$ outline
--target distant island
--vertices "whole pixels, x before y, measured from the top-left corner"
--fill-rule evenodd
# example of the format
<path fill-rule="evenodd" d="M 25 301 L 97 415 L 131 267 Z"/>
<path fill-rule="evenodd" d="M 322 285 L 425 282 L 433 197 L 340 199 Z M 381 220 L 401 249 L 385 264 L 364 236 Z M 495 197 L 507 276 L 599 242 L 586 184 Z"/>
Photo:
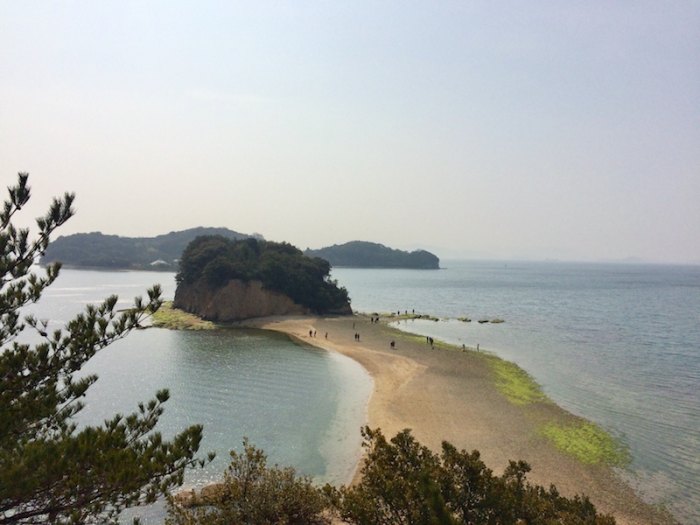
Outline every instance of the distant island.
<path fill-rule="evenodd" d="M 352 241 L 347 243 L 323 248 L 315 250 L 307 249 L 304 253 L 309 256 L 319 257 L 328 261 L 332 266 L 339 267 L 362 268 L 394 268 L 417 269 L 439 269 L 439 258 L 430 252 L 423 250 L 408 252 L 390 248 L 381 244 L 362 241 Z"/>
<path fill-rule="evenodd" d="M 197 237 L 205 235 L 217 235 L 228 239 L 263 238 L 257 234 L 247 235 L 226 228 L 198 227 L 180 231 L 172 232 L 154 237 L 123 237 L 116 235 L 105 235 L 99 232 L 82 233 L 59 237 L 51 243 L 41 260 L 41 264 L 47 264 L 58 260 L 69 267 L 84 268 L 144 270 L 178 271 L 178 261 L 186 246 Z"/>
<path fill-rule="evenodd" d="M 180 262 L 180 270 L 176 276 L 177 286 L 174 302 L 175 307 L 210 321 L 232 321 L 276 315 L 307 314 L 352 314 L 347 290 L 329 278 L 330 264 L 324 259 L 306 256 L 297 248 L 290 244 L 255 239 L 233 240 L 220 236 L 202 236 L 191 242 L 183 252 Z"/>

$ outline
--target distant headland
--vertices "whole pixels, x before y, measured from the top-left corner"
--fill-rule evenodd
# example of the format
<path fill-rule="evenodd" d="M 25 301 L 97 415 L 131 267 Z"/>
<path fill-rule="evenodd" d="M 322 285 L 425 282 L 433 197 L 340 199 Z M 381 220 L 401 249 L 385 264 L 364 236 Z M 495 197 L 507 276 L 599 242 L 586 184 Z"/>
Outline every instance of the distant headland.
<path fill-rule="evenodd" d="M 41 260 L 41 265 L 59 261 L 67 266 L 77 268 L 91 268 L 115 270 L 144 270 L 177 271 L 179 259 L 187 245 L 197 237 L 205 235 L 217 235 L 228 239 L 263 238 L 258 234 L 244 234 L 226 228 L 204 227 L 198 227 L 180 231 L 175 231 L 153 237 L 124 237 L 116 235 L 106 235 L 99 232 L 81 233 L 60 237 L 51 243 Z"/>
<path fill-rule="evenodd" d="M 180 258 L 187 245 L 199 236 L 219 236 L 232 240 L 252 239 L 265 240 L 261 234 L 245 234 L 222 227 L 197 227 L 180 231 L 175 231 L 153 237 L 125 237 L 117 235 L 107 235 L 100 232 L 80 233 L 59 237 L 51 243 L 40 261 L 43 265 L 58 261 L 69 267 L 114 270 L 137 270 L 178 271 Z M 318 257 L 327 261 L 334 267 L 367 268 L 439 269 L 439 257 L 425 250 L 405 251 L 390 248 L 382 244 L 363 241 L 352 241 L 314 250 L 308 248 L 302 253 L 309 257 Z"/>
<path fill-rule="evenodd" d="M 439 269 L 439 259 L 436 255 L 424 250 L 409 252 L 390 248 L 381 244 L 362 241 L 352 241 L 344 244 L 327 247 L 315 250 L 307 249 L 304 253 L 310 256 L 319 257 L 326 260 L 334 267 L 367 268 L 394 268 L 417 269 Z"/>

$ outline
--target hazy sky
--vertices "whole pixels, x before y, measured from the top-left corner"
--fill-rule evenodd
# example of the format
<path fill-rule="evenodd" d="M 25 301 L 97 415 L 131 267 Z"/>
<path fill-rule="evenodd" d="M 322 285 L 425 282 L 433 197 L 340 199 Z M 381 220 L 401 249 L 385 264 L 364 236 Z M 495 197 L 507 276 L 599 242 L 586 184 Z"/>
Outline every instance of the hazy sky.
<path fill-rule="evenodd" d="M 585 260 L 637 257 L 650 261 L 700 262 L 700 2 L 690 1 L 338 2 L 101 2 L 85 1 L 42 2 L 0 0 L 0 184 L 13 184 L 17 171 L 28 171 L 35 195 L 26 218 L 42 214 L 52 196 L 74 190 L 78 214 L 60 232 L 98 231 L 131 236 L 149 236 L 199 225 L 220 226 L 314 248 L 361 238 L 407 249 L 425 247 L 442 256 Z"/>

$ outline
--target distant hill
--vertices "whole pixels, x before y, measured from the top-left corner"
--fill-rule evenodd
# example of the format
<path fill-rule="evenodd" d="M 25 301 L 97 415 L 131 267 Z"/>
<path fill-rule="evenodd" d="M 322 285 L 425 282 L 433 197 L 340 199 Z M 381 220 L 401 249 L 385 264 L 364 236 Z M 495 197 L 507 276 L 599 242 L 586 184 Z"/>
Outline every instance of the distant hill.
<path fill-rule="evenodd" d="M 224 228 L 198 227 L 182 231 L 172 232 L 154 237 L 123 237 L 115 235 L 105 235 L 99 232 L 83 233 L 60 237 L 51 243 L 41 260 L 41 264 L 59 261 L 68 266 L 83 268 L 158 270 L 176 271 L 178 267 L 178 260 L 188 244 L 197 237 L 205 235 L 216 235 L 235 240 L 252 237 L 262 239 L 258 234 L 248 235 Z"/>
<path fill-rule="evenodd" d="M 410 252 L 393 249 L 377 243 L 361 241 L 352 241 L 347 243 L 323 248 L 316 250 L 306 249 L 305 255 L 326 259 L 332 266 L 341 267 L 370 268 L 395 268 L 418 269 L 439 269 L 439 258 L 430 252 L 423 250 L 418 250 Z"/>

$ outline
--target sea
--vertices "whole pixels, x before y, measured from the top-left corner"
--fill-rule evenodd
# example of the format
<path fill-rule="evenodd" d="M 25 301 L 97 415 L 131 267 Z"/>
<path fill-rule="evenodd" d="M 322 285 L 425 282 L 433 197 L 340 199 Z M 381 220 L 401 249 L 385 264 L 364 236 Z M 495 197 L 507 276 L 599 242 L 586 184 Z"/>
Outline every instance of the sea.
<path fill-rule="evenodd" d="M 441 261 L 442 269 L 430 271 L 400 270 L 335 269 L 332 276 L 348 289 L 355 311 L 417 313 L 439 317 L 439 321 L 418 320 L 395 323 L 400 329 L 492 353 L 518 364 L 539 383 L 547 396 L 568 411 L 599 424 L 628 447 L 633 459 L 629 468 L 620 473 L 646 501 L 666 508 L 683 524 L 700 524 L 700 266 L 542 262 L 452 261 Z M 495 319 L 506 321 L 499 324 L 477 322 Z"/>
<path fill-rule="evenodd" d="M 439 321 L 404 321 L 395 324 L 401 329 L 493 353 L 518 364 L 533 377 L 552 400 L 569 411 L 597 423 L 629 447 L 633 460 L 621 473 L 647 502 L 665 507 L 683 524 L 700 523 L 700 266 L 683 266 L 446 260 L 441 270 L 334 269 L 331 276 L 348 289 L 354 310 L 365 313 L 414 312 L 439 317 Z M 267 453 L 270 463 L 293 467 L 320 482 L 347 483 L 360 452 L 360 429 L 373 383 L 365 371 L 351 359 L 300 345 L 281 335 L 263 331 L 233 329 L 208 332 L 178 332 L 153 328 L 135 331 L 92 358 L 83 372 L 99 374 L 99 381 L 88 391 L 87 405 L 80 416 L 81 424 L 96 424 L 118 412 L 129 413 L 163 387 L 172 393 L 159 427 L 166 438 L 194 422 L 205 425 L 202 452 L 215 451 L 218 457 L 208 467 L 188 473 L 186 486 L 197 486 L 219 479 L 229 461 L 228 450 L 240 450 L 244 436 Z M 64 269 L 33 310 L 57 329 L 88 304 L 115 293 L 125 309 L 152 284 L 161 283 L 166 298 L 174 296 L 175 282 L 173 273 L 137 272 L 105 272 Z M 158 523 L 162 518 L 162 508 L 140 513 L 146 523 Z M 499 324 L 477 322 L 502 318 Z"/>

